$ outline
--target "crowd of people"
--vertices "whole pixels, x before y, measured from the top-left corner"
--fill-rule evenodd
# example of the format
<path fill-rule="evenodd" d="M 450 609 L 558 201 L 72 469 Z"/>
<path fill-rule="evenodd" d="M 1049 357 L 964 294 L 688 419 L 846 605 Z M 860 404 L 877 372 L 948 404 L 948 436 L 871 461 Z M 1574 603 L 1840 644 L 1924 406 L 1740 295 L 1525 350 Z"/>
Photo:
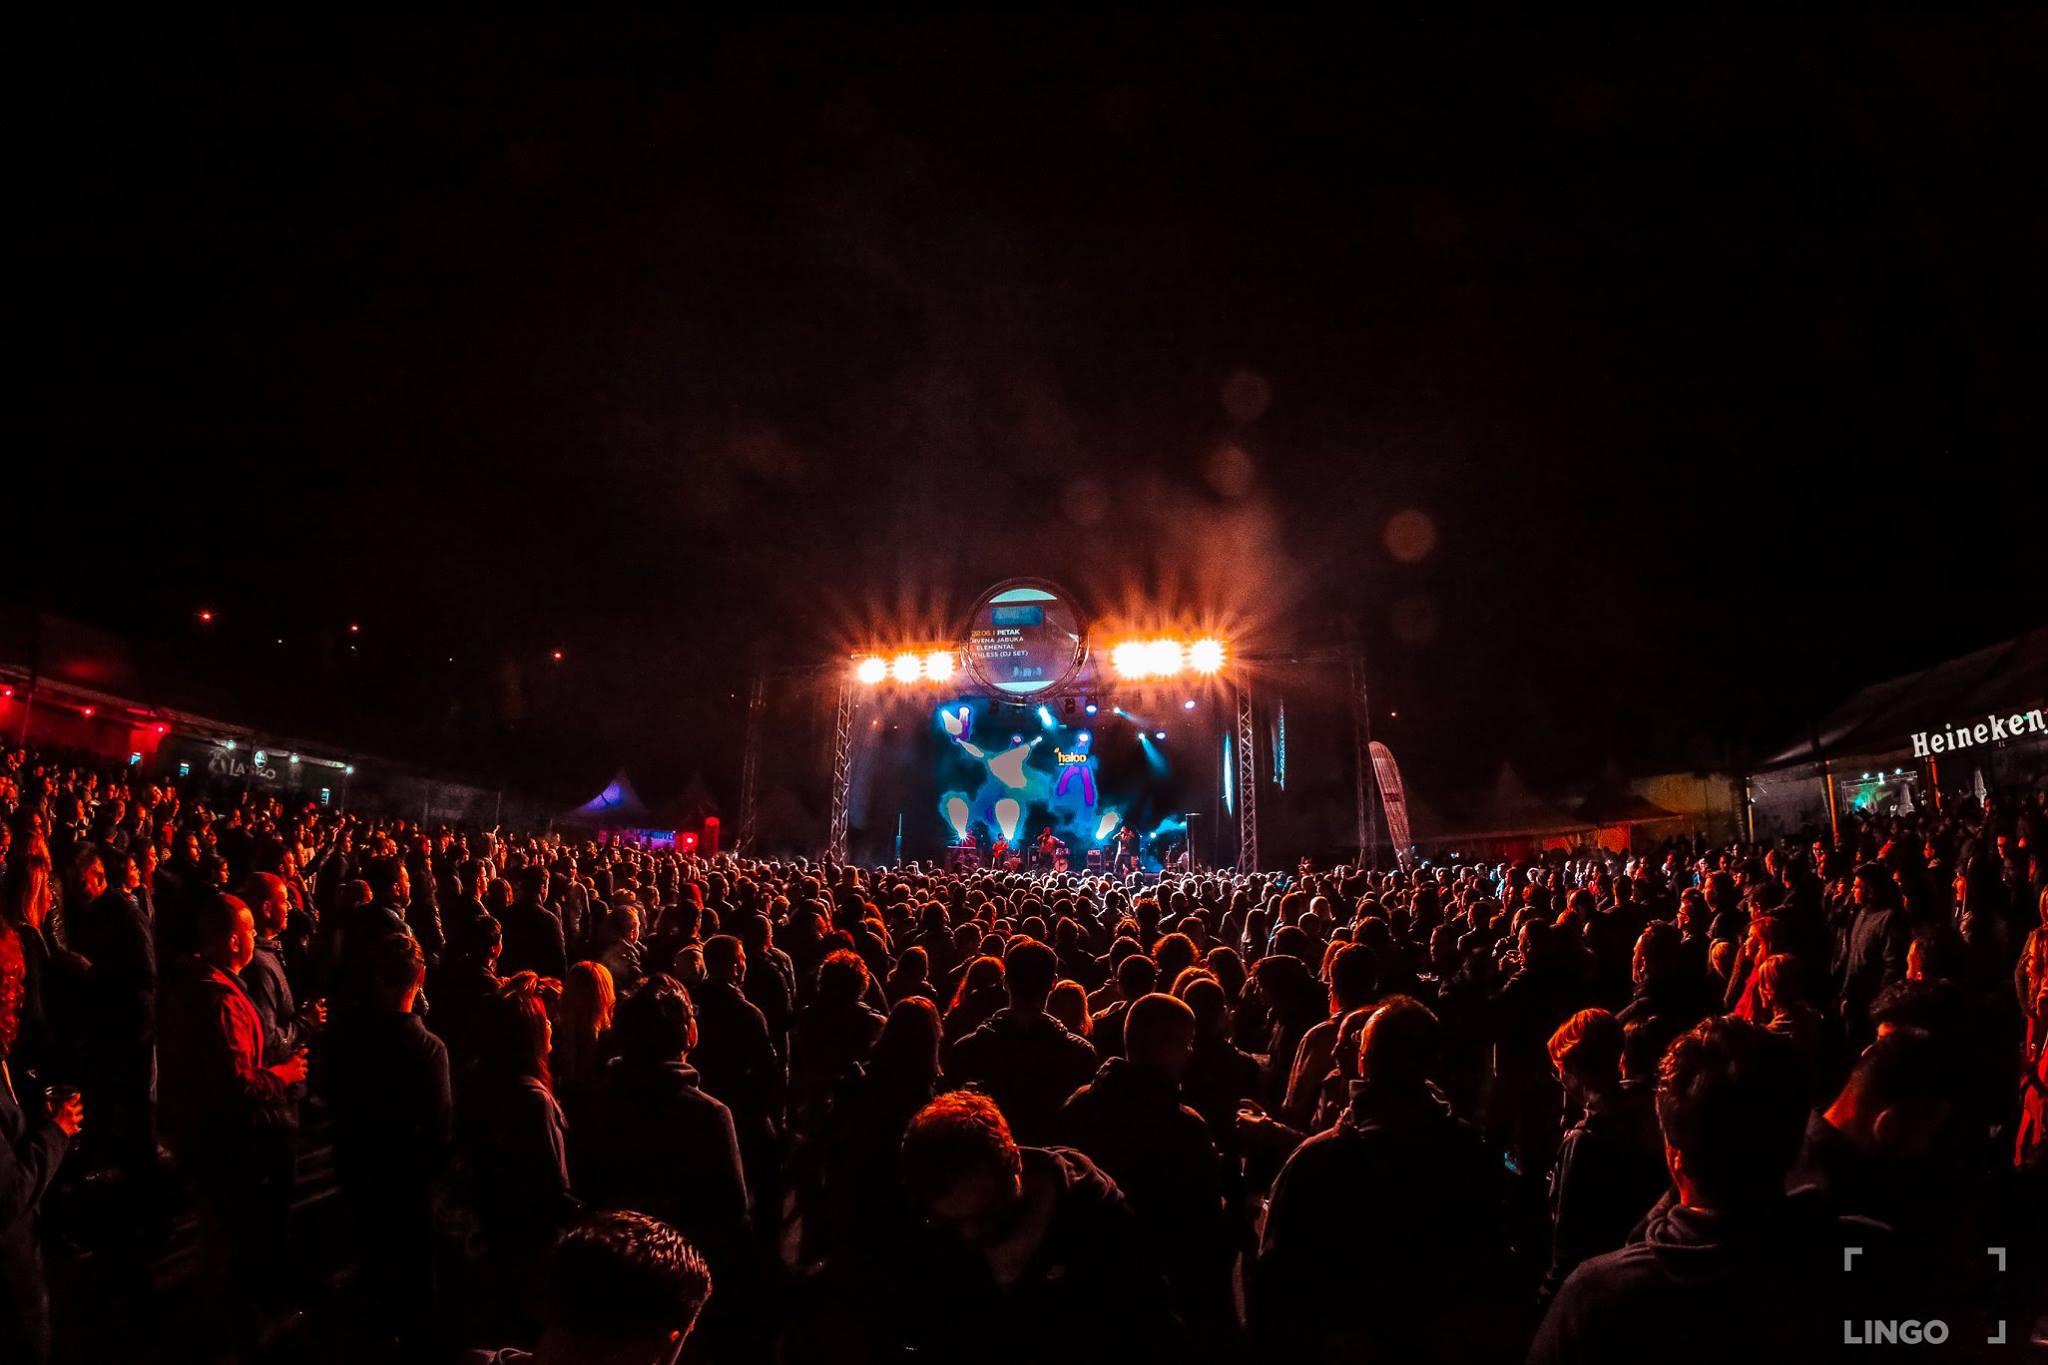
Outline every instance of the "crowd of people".
<path fill-rule="evenodd" d="M 259 789 L 212 789 L 11 750 L 0 772 L 0 1361 L 76 1357 L 53 1324 L 51 1284 L 127 1314 L 190 1291 L 198 1304 L 157 1347 L 175 1359 L 813 1360 L 1586 1361 L 1788 1359 L 1845 1349 L 1906 1319 L 1961 1346 L 2035 1331 L 2048 1145 L 2048 791 L 2023 790 L 1845 826 L 1842 840 L 1679 841 L 1631 854 L 1563 849 L 1508 863 L 1098 876 L 695 855 L 294 805 Z M 302 1196 L 312 1149 L 331 1153 L 332 1218 L 317 1220 Z M 190 1268 L 165 1288 L 166 1245 L 196 1227 Z"/>

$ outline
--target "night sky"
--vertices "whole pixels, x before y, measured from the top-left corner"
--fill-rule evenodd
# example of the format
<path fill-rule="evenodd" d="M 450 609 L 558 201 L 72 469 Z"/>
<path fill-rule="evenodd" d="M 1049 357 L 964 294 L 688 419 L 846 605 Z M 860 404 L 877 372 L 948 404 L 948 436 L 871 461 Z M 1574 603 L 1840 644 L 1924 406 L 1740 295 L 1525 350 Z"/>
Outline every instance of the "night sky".
<path fill-rule="evenodd" d="M 1993 641 L 2043 619 L 2043 317 L 2048 315 L 2048 26 L 2029 18 L 1659 17 L 1315 21 L 1158 15 L 1117 20 L 516 19 L 483 27 L 405 18 L 103 21 L 19 37 L 15 431 L 0 499 L 12 537 L 5 597 L 127 633 L 164 698 L 515 781 L 572 788 L 625 762 L 657 793 L 697 773 L 729 797 L 749 661 L 810 664 L 878 632 L 933 628 L 1000 577 L 1048 575 L 1107 607 L 1162 600 L 1274 650 L 1365 632 L 1381 734 L 1427 792 L 1471 782 L 1510 756 L 1541 784 L 1766 753 L 1855 686 Z"/>

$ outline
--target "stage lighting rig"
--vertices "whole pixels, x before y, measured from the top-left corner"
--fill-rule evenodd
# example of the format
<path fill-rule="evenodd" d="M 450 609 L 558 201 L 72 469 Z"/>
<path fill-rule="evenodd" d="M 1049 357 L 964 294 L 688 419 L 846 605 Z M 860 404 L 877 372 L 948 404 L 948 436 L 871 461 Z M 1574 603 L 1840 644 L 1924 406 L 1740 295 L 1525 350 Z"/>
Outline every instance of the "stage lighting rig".
<path fill-rule="evenodd" d="M 1110 658 L 1113 670 L 1121 680 L 1167 679 L 1188 674 L 1212 676 L 1222 671 L 1227 661 L 1227 649 L 1223 642 L 1213 637 L 1203 637 L 1190 642 L 1169 638 L 1124 641 L 1112 647 Z"/>
<path fill-rule="evenodd" d="M 936 684 L 951 681 L 957 669 L 956 655 L 951 649 L 926 647 L 921 649 L 906 648 L 887 653 L 878 652 L 857 656 L 853 670 L 855 680 L 863 686 L 873 687 L 888 682 L 906 685 L 922 682 Z"/>

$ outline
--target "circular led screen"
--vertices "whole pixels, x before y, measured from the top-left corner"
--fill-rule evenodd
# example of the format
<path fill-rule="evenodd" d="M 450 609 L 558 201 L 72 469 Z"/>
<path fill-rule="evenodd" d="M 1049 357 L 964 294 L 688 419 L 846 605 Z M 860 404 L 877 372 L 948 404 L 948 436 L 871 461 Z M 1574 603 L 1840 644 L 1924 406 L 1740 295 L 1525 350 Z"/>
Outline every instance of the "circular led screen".
<path fill-rule="evenodd" d="M 975 680 L 993 692 L 1016 696 L 1039 694 L 1066 686 L 1078 672 L 1086 654 L 1080 615 L 1072 600 L 1057 586 L 1038 580 L 1014 579 L 995 586 L 978 600 L 967 622 L 965 662 Z"/>

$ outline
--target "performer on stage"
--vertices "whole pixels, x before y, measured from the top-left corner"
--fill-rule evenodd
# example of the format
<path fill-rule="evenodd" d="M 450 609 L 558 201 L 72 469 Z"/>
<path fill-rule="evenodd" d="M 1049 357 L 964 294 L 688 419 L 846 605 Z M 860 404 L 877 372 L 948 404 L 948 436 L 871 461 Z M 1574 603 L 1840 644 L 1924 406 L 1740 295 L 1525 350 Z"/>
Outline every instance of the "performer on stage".
<path fill-rule="evenodd" d="M 1115 837 L 1116 852 L 1113 871 L 1121 873 L 1137 865 L 1137 854 L 1138 836 L 1132 827 L 1126 825 Z"/>
<path fill-rule="evenodd" d="M 1049 828 L 1042 832 L 1035 845 L 1036 865 L 1041 868 L 1048 868 L 1052 866 L 1058 853 L 1064 852 L 1064 846 Z"/>

